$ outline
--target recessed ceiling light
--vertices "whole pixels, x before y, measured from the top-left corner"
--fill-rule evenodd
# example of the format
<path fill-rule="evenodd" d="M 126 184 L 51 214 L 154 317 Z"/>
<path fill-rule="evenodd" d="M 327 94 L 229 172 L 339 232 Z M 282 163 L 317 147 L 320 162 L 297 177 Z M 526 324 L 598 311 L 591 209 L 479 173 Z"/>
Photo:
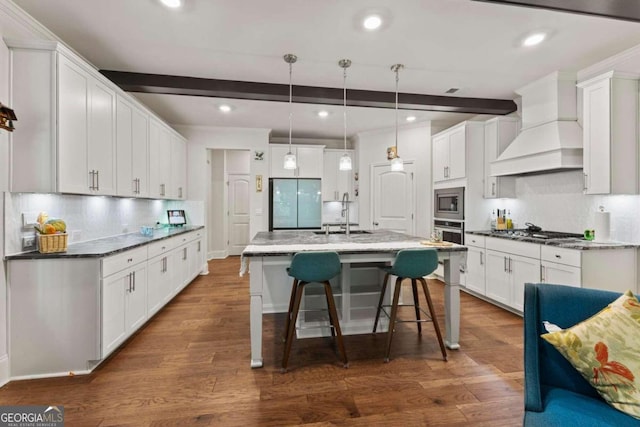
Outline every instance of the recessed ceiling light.
<path fill-rule="evenodd" d="M 218 107 L 218 108 L 221 112 L 226 113 L 230 112 L 232 109 L 232 107 L 228 105 L 224 104 L 223 104 Z"/>
<path fill-rule="evenodd" d="M 162 4 L 166 6 L 167 7 L 175 9 L 180 7 L 182 3 L 182 0 L 160 0 Z"/>
<path fill-rule="evenodd" d="M 324 118 L 328 117 L 329 113 L 329 112 L 325 110 L 322 110 L 317 113 L 317 114 L 319 117 Z"/>
<path fill-rule="evenodd" d="M 407 118 L 406 116 L 406 121 L 408 122 L 412 122 L 416 120 L 416 116 L 408 116 Z"/>
<path fill-rule="evenodd" d="M 546 37 L 546 33 L 535 33 L 528 36 L 523 40 L 522 45 L 526 47 L 529 47 L 537 45 L 544 41 Z"/>
<path fill-rule="evenodd" d="M 363 21 L 363 25 L 365 29 L 370 30 L 375 30 L 379 28 L 382 24 L 382 20 L 380 16 L 378 15 L 368 15 Z"/>

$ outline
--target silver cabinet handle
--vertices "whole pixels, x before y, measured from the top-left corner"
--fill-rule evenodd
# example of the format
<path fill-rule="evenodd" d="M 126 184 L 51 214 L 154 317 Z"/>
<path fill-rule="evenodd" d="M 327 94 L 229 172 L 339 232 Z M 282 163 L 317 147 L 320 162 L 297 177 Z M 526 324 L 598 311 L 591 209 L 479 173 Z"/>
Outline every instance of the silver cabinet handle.
<path fill-rule="evenodd" d="M 496 194 L 496 183 L 494 183 L 496 182 L 492 183 L 492 188 L 491 193 L 494 197 Z"/>
<path fill-rule="evenodd" d="M 128 287 L 127 292 L 131 293 L 132 283 L 132 275 L 130 272 L 127 277 L 128 277 Z"/>
<path fill-rule="evenodd" d="M 183 260 L 186 260 L 187 258 L 187 248 L 185 248 L 187 247 L 183 248 Z"/>
<path fill-rule="evenodd" d="M 135 281 L 136 283 L 135 274 L 135 270 L 132 274 L 133 278 L 132 283 L 133 281 L 133 290 L 135 293 Z"/>
<path fill-rule="evenodd" d="M 99 191 L 100 190 L 99 181 L 99 171 L 97 170 L 95 171 L 96 181 L 96 186 L 95 190 Z"/>
<path fill-rule="evenodd" d="M 555 258 L 560 259 L 562 258 L 561 255 L 557 254 L 556 253 Z"/>
<path fill-rule="evenodd" d="M 484 257 L 484 253 L 482 252 L 480 252 L 480 265 L 484 265 L 484 261 L 483 259 Z"/>
<path fill-rule="evenodd" d="M 196 242 L 198 243 L 198 247 L 197 251 L 200 252 L 201 252 L 201 241 Z"/>
<path fill-rule="evenodd" d="M 588 180 L 588 176 L 587 173 L 583 173 L 583 189 L 585 192 L 588 188 L 588 183 L 587 185 Z"/>
<path fill-rule="evenodd" d="M 508 272 L 507 267 L 507 257 L 502 258 L 504 259 L 504 271 L 507 272 Z"/>
<path fill-rule="evenodd" d="M 541 282 L 545 282 L 545 267 L 541 265 L 540 267 L 541 281 Z"/>
<path fill-rule="evenodd" d="M 373 222 L 374 227 L 375 226 L 378 226 L 380 224 L 377 222 Z"/>
<path fill-rule="evenodd" d="M 181 187 L 179 187 L 179 198 L 182 198 L 183 196 L 183 188 Z"/>
<path fill-rule="evenodd" d="M 90 172 L 89 170 L 90 182 L 89 189 L 91 190 L 95 190 L 97 189 L 95 183 L 95 170 L 91 170 Z"/>
<path fill-rule="evenodd" d="M 512 260 L 513 259 L 509 258 L 509 273 L 512 273 Z"/>
<path fill-rule="evenodd" d="M 160 184 L 160 194 L 161 196 L 165 196 L 165 184 Z"/>

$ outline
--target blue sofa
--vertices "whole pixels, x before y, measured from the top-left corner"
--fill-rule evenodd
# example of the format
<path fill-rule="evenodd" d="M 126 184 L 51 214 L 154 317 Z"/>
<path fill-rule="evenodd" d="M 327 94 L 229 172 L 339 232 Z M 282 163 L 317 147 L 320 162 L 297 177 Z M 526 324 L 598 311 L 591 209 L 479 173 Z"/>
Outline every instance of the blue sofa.
<path fill-rule="evenodd" d="M 546 332 L 543 324 L 545 320 L 564 328 L 568 328 L 594 315 L 620 295 L 614 292 L 548 284 L 534 284 L 527 283 L 525 287 L 524 318 L 525 413 L 523 426 L 566 427 L 640 426 L 640 421 L 619 411 L 608 405 L 590 385 L 555 348 L 539 336 Z"/>

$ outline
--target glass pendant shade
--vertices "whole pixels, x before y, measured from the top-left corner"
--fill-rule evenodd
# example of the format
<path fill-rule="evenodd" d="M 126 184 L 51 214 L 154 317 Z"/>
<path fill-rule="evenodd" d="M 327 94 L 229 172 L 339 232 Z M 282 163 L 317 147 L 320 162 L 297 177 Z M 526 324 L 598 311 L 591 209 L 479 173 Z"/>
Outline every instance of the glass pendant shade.
<path fill-rule="evenodd" d="M 297 165 L 296 156 L 290 152 L 288 152 L 284 157 L 284 163 L 283 167 L 288 170 L 292 170 L 296 169 Z"/>
<path fill-rule="evenodd" d="M 402 159 L 400 157 L 396 157 L 391 160 L 391 170 L 394 171 L 403 171 L 404 169 L 404 167 Z"/>
<path fill-rule="evenodd" d="M 344 153 L 341 157 L 339 161 L 339 170 L 342 171 L 347 171 L 352 170 L 352 161 L 350 157 L 347 153 Z"/>

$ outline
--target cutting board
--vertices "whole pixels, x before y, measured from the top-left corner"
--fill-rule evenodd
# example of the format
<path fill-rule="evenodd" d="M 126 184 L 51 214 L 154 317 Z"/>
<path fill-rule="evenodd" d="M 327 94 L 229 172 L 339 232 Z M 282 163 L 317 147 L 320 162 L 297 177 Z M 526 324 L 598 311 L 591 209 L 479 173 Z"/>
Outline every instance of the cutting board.
<path fill-rule="evenodd" d="M 436 242 L 426 240 L 419 242 L 423 245 L 437 247 L 448 247 L 453 246 L 453 243 L 444 241 Z"/>

